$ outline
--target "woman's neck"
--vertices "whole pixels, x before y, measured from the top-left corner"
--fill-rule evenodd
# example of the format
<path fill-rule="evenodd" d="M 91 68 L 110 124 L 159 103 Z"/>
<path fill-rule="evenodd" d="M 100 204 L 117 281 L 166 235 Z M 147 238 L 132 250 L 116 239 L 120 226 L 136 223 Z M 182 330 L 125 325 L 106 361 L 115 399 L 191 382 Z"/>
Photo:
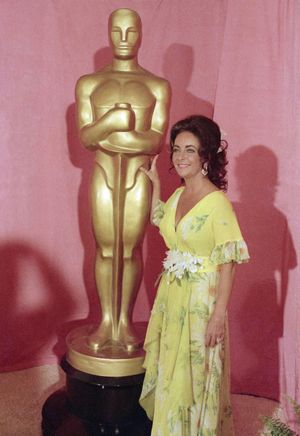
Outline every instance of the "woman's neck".
<path fill-rule="evenodd" d="M 206 177 L 205 178 L 201 175 L 191 178 L 185 179 L 185 190 L 187 194 L 192 195 L 197 195 L 201 196 L 206 194 L 207 193 L 217 189 L 213 183 Z"/>

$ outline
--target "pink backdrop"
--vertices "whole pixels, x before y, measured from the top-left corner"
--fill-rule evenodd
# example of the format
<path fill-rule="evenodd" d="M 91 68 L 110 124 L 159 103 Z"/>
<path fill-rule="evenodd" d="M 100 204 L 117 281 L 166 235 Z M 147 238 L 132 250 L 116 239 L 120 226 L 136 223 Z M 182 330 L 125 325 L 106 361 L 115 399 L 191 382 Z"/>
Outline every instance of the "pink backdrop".
<path fill-rule="evenodd" d="M 74 85 L 79 76 L 100 68 L 111 60 L 107 36 L 107 20 L 110 12 L 117 7 L 131 7 L 140 13 L 143 24 L 143 41 L 139 59 L 144 67 L 170 80 L 173 91 L 171 122 L 191 113 L 202 113 L 213 116 L 227 134 L 229 148 L 229 196 L 234 203 L 252 255 L 251 263 L 239 268 L 230 310 L 233 391 L 278 398 L 279 393 L 287 393 L 300 401 L 298 382 L 300 374 L 300 325 L 297 321 L 300 309 L 296 247 L 300 238 L 299 169 L 300 139 L 299 135 L 300 5 L 298 0 L 194 0 L 88 0 L 37 0 L 11 0 L 1 2 L 0 24 L 2 105 L 0 111 L 1 155 L 1 230 L 0 299 L 2 311 L 0 319 L 1 370 L 13 370 L 56 361 L 64 351 L 64 336 L 70 329 L 82 323 L 98 320 L 98 304 L 93 276 L 94 243 L 90 222 L 88 191 L 93 155 L 80 146 L 74 120 Z M 144 246 L 145 274 L 134 312 L 135 321 L 147 321 L 154 296 L 153 284 L 160 269 L 164 248 L 155 228 L 149 227 Z M 167 196 L 179 182 L 174 175 L 168 173 L 168 155 L 165 147 L 158 165 L 164 178 L 163 195 Z"/>

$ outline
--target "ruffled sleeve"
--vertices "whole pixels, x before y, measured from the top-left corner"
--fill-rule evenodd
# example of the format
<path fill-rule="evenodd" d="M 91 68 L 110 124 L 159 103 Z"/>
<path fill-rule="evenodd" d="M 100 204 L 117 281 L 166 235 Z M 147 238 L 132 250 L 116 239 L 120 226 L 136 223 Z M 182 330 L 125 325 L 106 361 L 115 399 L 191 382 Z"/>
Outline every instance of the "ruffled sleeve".
<path fill-rule="evenodd" d="M 242 263 L 248 262 L 249 260 L 248 248 L 244 240 L 239 240 L 237 241 L 229 241 L 223 244 L 215 246 L 211 254 L 210 259 L 212 263 L 217 264 L 222 264 L 231 262 Z"/>
<path fill-rule="evenodd" d="M 155 207 L 154 208 L 152 218 L 152 223 L 157 226 L 159 226 L 160 222 L 163 217 L 165 213 L 165 204 L 163 201 L 159 200 L 158 200 Z"/>
<path fill-rule="evenodd" d="M 218 203 L 218 205 L 215 209 L 213 215 L 213 229 L 215 245 L 211 253 L 210 258 L 211 262 L 215 264 L 222 264 L 232 262 L 241 263 L 248 262 L 249 258 L 248 248 L 244 240 L 234 211 L 231 204 L 224 194 L 224 197 Z"/>

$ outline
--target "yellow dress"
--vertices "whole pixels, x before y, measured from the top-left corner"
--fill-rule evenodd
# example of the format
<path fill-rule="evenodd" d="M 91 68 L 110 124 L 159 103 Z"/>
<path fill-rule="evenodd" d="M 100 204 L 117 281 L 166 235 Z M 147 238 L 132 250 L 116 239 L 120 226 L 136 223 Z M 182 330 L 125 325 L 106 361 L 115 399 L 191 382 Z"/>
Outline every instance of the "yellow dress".
<path fill-rule="evenodd" d="M 249 259 L 247 247 L 243 239 L 231 204 L 222 191 L 215 191 L 205 196 L 183 217 L 175 229 L 175 215 L 179 198 L 184 188 L 180 187 L 173 194 L 166 203 L 159 202 L 154 213 L 154 223 L 158 225 L 168 250 L 157 294 L 151 314 L 144 345 L 146 352 L 146 356 L 144 365 L 146 370 L 140 403 L 153 423 L 151 436 L 233 436 L 232 418 L 229 395 L 229 364 L 227 327 L 224 343 L 211 348 L 205 347 L 205 333 L 207 324 L 213 311 L 216 298 L 220 264 L 231 262 L 243 263 Z"/>

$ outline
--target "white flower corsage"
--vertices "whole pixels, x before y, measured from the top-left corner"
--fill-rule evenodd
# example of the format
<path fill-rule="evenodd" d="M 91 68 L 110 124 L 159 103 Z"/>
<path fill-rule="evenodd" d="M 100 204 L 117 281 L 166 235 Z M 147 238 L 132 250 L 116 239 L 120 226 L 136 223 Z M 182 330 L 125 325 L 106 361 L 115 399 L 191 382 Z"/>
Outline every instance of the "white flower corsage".
<path fill-rule="evenodd" d="M 163 261 L 163 266 L 168 275 L 179 281 L 185 276 L 189 279 L 191 279 L 193 274 L 203 267 L 203 258 L 195 256 L 188 252 L 182 252 L 178 250 L 170 250 L 166 252 L 166 257 Z"/>

